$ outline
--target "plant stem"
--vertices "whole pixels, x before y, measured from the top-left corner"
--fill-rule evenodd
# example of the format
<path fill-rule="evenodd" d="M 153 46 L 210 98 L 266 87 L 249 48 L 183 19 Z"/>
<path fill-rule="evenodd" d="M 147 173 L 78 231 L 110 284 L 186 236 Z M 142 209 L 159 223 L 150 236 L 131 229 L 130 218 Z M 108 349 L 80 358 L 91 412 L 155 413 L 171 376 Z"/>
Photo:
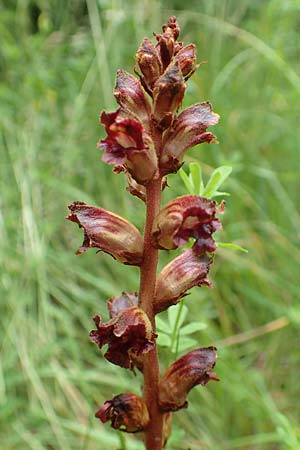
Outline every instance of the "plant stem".
<path fill-rule="evenodd" d="M 144 237 L 144 259 L 141 268 L 141 275 L 139 299 L 140 307 L 147 313 L 155 332 L 155 319 L 153 309 L 153 301 L 155 289 L 157 264 L 158 260 L 158 250 L 152 245 L 151 234 L 154 220 L 160 209 L 161 191 L 161 177 L 148 184 L 147 188 L 147 207 Z M 147 405 L 150 416 L 150 422 L 145 432 L 145 444 L 147 450 L 162 450 L 162 420 L 163 416 L 159 409 L 157 400 L 158 396 L 159 368 L 157 349 L 156 344 L 154 349 L 145 355 L 143 368 L 144 378 L 144 398 Z"/>

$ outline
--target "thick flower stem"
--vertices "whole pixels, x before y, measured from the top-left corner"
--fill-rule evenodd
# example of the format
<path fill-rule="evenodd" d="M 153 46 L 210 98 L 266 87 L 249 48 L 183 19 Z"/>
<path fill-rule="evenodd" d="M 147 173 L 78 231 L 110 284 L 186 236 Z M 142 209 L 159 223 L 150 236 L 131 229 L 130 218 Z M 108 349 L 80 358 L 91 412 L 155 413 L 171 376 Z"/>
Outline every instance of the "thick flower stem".
<path fill-rule="evenodd" d="M 153 301 L 156 279 L 156 273 L 158 257 L 158 250 L 152 245 L 151 234 L 154 220 L 159 211 L 161 195 L 161 178 L 151 182 L 147 188 L 147 209 L 144 239 L 144 259 L 141 268 L 141 280 L 139 298 L 140 306 L 147 314 L 155 330 L 155 322 L 153 308 Z M 157 350 L 156 345 L 153 350 L 147 353 L 144 358 L 144 398 L 146 402 L 150 416 L 150 422 L 145 432 L 145 444 L 147 450 L 162 450 L 162 422 L 163 416 L 158 407 L 157 398 L 158 394 L 159 372 L 159 368 Z"/>

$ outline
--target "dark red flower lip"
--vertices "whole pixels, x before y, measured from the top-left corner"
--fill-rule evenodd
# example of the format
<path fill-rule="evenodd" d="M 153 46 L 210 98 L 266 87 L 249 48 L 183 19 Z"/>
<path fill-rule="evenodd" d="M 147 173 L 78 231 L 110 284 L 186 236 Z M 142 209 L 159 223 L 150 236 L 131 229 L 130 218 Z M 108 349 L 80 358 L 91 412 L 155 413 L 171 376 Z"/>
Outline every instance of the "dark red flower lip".
<path fill-rule="evenodd" d="M 123 310 L 118 314 L 114 316 L 106 323 L 102 323 L 101 317 L 97 315 L 93 318 L 97 329 L 90 332 L 90 340 L 95 343 L 101 348 L 108 343 L 108 349 L 104 356 L 109 361 L 114 364 L 118 365 L 122 367 L 132 369 L 133 365 L 131 356 L 145 354 L 153 348 L 156 335 L 153 331 L 150 321 L 146 313 L 141 309 L 136 306 L 132 306 Z"/>

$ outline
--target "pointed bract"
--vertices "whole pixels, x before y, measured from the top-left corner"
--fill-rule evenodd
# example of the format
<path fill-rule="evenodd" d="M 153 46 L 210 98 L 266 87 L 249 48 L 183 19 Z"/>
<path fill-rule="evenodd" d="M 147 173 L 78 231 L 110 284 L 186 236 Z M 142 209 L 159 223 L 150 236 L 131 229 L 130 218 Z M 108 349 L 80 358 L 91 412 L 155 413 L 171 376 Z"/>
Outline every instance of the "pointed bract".
<path fill-rule="evenodd" d="M 150 321 L 146 313 L 140 308 L 133 306 L 122 311 L 111 319 L 106 323 L 102 323 L 101 317 L 97 315 L 93 318 L 97 329 L 90 332 L 90 340 L 95 343 L 101 348 L 108 343 L 108 350 L 104 356 L 110 362 L 125 368 L 132 368 L 131 354 L 139 356 L 151 350 L 154 346 L 154 341 L 156 336 L 152 329 Z"/>
<path fill-rule="evenodd" d="M 214 367 L 216 362 L 217 356 L 215 347 L 206 347 L 191 351 L 174 362 L 167 371 L 162 378 L 159 385 L 159 405 L 163 411 L 176 411 L 182 408 L 187 407 L 188 403 L 186 400 L 187 395 L 192 388 L 197 385 L 205 385 L 211 380 L 219 381 L 219 379 L 212 370 Z"/>
<path fill-rule="evenodd" d="M 67 219 L 76 223 L 84 229 L 84 240 L 82 245 L 76 253 L 80 254 L 91 248 L 95 247 L 109 254 L 122 263 L 130 265 L 141 265 L 143 257 L 143 240 L 141 235 L 135 226 L 123 218 L 104 209 L 87 205 L 83 202 L 75 202 L 68 206 L 71 212 L 67 217 Z"/>
<path fill-rule="evenodd" d="M 110 420 L 112 428 L 121 430 L 129 433 L 133 433 L 144 430 L 148 424 L 150 419 L 147 407 L 143 399 L 135 394 L 129 393 L 123 393 L 112 398 L 112 400 L 106 401 L 104 405 L 96 412 L 95 416 L 104 423 Z"/>
<path fill-rule="evenodd" d="M 192 249 L 184 251 L 181 255 L 173 260 L 163 268 L 158 277 L 156 283 L 154 305 L 154 309 L 155 313 L 163 311 L 172 305 L 176 304 L 186 293 L 190 289 L 195 286 L 200 286 L 205 285 L 210 286 L 210 283 L 207 277 L 212 260 L 213 259 L 206 254 L 199 256 L 196 255 Z"/>

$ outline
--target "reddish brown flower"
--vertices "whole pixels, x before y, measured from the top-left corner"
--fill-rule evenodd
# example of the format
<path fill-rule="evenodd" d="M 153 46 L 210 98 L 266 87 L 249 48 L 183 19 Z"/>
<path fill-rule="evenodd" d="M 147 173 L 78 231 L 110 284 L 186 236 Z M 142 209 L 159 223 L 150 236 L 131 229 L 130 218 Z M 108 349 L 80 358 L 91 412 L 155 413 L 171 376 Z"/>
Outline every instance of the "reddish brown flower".
<path fill-rule="evenodd" d="M 155 83 L 153 91 L 153 116 L 158 126 L 162 129 L 168 128 L 171 124 L 173 120 L 173 117 L 181 105 L 186 87 L 183 76 L 180 69 L 178 61 L 169 65 L 168 67 L 161 77 Z"/>
<path fill-rule="evenodd" d="M 141 82 L 144 87 L 151 96 L 152 94 L 153 86 L 156 81 L 161 75 L 163 71 L 162 64 L 158 50 L 149 38 L 144 38 L 139 49 L 138 50 L 136 56 L 136 61 L 140 70 L 143 75 L 141 78 Z"/>
<path fill-rule="evenodd" d="M 150 113 L 150 105 L 148 101 L 145 93 L 142 87 L 140 82 L 134 76 L 127 72 L 122 70 L 117 71 L 116 87 L 115 85 L 114 95 L 117 101 L 122 108 L 127 111 L 141 121 L 147 129 L 149 125 Z"/>
<path fill-rule="evenodd" d="M 136 181 L 141 184 L 147 184 L 155 176 L 157 169 L 157 158 L 152 139 L 140 121 L 121 108 L 115 112 L 111 113 L 102 112 L 101 121 L 105 126 L 108 137 L 100 141 L 98 147 L 104 151 L 103 160 L 106 164 L 118 165 L 124 165 Z"/>
<path fill-rule="evenodd" d="M 76 223 L 84 229 L 84 240 L 82 245 L 76 253 L 81 254 L 90 248 L 95 247 L 109 254 L 122 263 L 130 265 L 140 265 L 143 257 L 143 240 L 141 235 L 135 226 L 123 218 L 104 209 L 86 205 L 84 202 L 75 202 L 68 206 L 71 212 L 67 217 L 67 219 Z"/>
<path fill-rule="evenodd" d="M 196 255 L 192 249 L 186 250 L 178 257 L 173 260 L 163 268 L 158 277 L 156 284 L 154 307 L 156 313 L 163 311 L 172 305 L 177 303 L 185 294 L 190 289 L 195 286 L 200 286 L 205 285 L 210 286 L 210 283 L 207 277 L 212 258 L 205 254 L 200 256 Z"/>
<path fill-rule="evenodd" d="M 175 120 L 171 128 L 165 134 L 163 142 L 163 149 L 162 151 L 159 165 L 162 172 L 167 173 L 176 172 L 182 164 L 185 152 L 191 147 L 205 142 L 210 143 L 214 141 L 215 137 L 212 133 L 206 131 L 207 127 L 216 124 L 219 119 L 219 115 L 214 113 L 209 102 L 196 104 L 182 111 Z"/>
<path fill-rule="evenodd" d="M 185 80 L 185 81 L 193 75 L 197 68 L 196 61 L 196 46 L 193 44 L 189 44 L 181 49 L 177 54 L 176 56 L 176 60 L 177 60 L 183 76 Z"/>
<path fill-rule="evenodd" d="M 187 395 L 192 388 L 198 384 L 205 385 L 211 380 L 219 381 L 219 379 L 212 370 L 214 367 L 216 362 L 217 356 L 215 347 L 208 347 L 195 350 L 188 353 L 174 362 L 161 379 L 159 387 L 159 404 L 163 411 L 176 411 L 182 408 L 187 407 L 188 403 L 186 400 Z"/>
<path fill-rule="evenodd" d="M 131 293 L 129 293 L 123 292 L 121 296 L 115 297 L 113 297 L 108 300 L 107 305 L 111 319 L 112 318 L 116 316 L 124 310 L 133 306 L 137 306 L 138 302 L 138 296 L 137 292 Z"/>
<path fill-rule="evenodd" d="M 147 407 L 143 399 L 136 395 L 131 393 L 124 393 L 113 397 L 113 400 L 106 401 L 104 405 L 96 412 L 95 416 L 100 419 L 102 423 L 104 423 L 110 420 L 113 428 L 130 433 L 134 433 L 145 429 L 149 422 L 149 415 Z"/>
<path fill-rule="evenodd" d="M 132 368 L 131 355 L 140 355 L 146 353 L 152 349 L 154 345 L 155 334 L 153 332 L 151 324 L 146 313 L 140 308 L 133 306 L 122 311 L 106 323 L 102 323 L 100 315 L 96 315 L 94 319 L 97 329 L 90 332 L 90 340 L 95 343 L 101 348 L 108 343 L 108 350 L 104 355 L 106 359 L 115 364 L 125 368 Z"/>
<path fill-rule="evenodd" d="M 153 232 L 153 238 L 158 248 L 171 250 L 187 243 L 191 237 L 200 241 L 197 245 L 197 254 L 208 252 L 212 252 L 216 250 L 216 246 L 211 234 L 221 228 L 221 223 L 215 216 L 217 211 L 216 202 L 200 196 L 192 195 L 186 195 L 175 199 L 170 202 L 161 210 L 154 223 Z"/>

